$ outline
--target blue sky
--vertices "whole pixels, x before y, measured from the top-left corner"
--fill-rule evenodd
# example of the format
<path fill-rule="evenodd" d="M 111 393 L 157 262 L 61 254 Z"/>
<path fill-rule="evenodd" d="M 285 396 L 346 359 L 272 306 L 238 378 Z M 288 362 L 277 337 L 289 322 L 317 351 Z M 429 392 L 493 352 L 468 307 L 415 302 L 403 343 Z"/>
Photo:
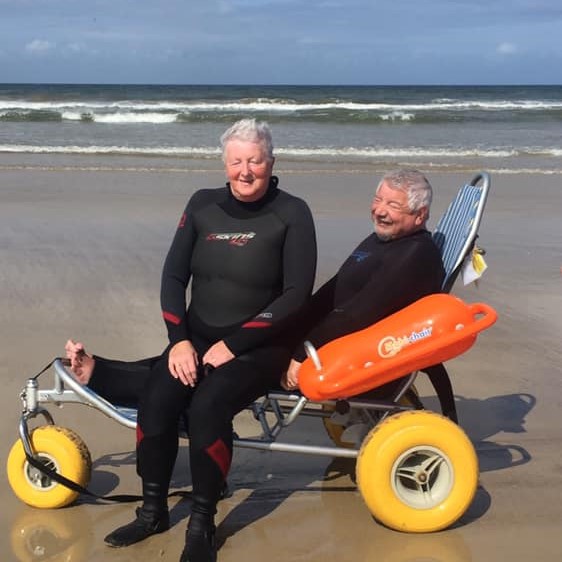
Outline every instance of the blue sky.
<path fill-rule="evenodd" d="M 0 0 L 0 82 L 19 82 L 225 84 L 562 84 L 562 0 L 67 0 Z"/>

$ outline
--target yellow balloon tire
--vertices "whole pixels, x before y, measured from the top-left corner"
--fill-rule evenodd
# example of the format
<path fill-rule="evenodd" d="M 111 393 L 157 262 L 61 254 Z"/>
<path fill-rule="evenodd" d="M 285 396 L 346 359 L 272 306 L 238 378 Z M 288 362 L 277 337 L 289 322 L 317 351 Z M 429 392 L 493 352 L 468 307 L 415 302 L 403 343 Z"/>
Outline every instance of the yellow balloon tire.
<path fill-rule="evenodd" d="M 464 514 L 472 502 L 477 488 L 479 471 L 476 453 L 470 439 L 459 426 L 441 415 L 426 411 L 409 411 L 390 416 L 373 429 L 363 442 L 357 459 L 356 472 L 358 487 L 367 506 L 374 517 L 388 527 L 399 531 L 415 533 L 433 532 L 449 527 Z"/>
<path fill-rule="evenodd" d="M 326 432 L 331 441 L 338 447 L 347 448 L 354 448 L 354 444 L 341 439 L 343 432 L 345 431 L 346 427 L 332 422 L 329 416 L 327 416 L 322 418 L 323 424 Z M 416 406 L 409 398 L 407 394 L 399 400 L 399 404 L 405 406 Z M 331 413 L 335 411 L 335 406 L 323 404 L 322 407 L 322 411 Z M 419 394 L 415 385 L 412 385 L 411 389 L 417 397 Z"/>
<path fill-rule="evenodd" d="M 30 438 L 33 450 L 40 461 L 72 481 L 84 487 L 89 483 L 91 472 L 91 458 L 87 447 L 80 437 L 70 429 L 52 425 L 40 426 L 31 432 Z M 20 439 L 12 447 L 7 460 L 7 473 L 10 486 L 17 497 L 26 504 L 39 508 L 59 508 L 70 504 L 78 497 L 78 493 L 52 480 L 30 465 L 27 459 Z"/>

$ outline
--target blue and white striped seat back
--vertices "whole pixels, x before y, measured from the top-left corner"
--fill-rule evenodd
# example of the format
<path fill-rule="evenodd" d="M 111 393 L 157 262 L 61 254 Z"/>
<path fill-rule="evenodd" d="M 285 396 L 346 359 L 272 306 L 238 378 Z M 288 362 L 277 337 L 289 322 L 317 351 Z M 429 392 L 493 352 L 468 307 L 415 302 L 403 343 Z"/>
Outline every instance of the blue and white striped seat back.
<path fill-rule="evenodd" d="M 459 268 L 467 254 L 473 246 L 477 233 L 478 226 L 475 222 L 483 193 L 482 186 L 466 185 L 459 190 L 457 195 L 439 221 L 433 232 L 433 239 L 441 253 L 446 275 L 443 284 L 443 290 L 449 292 L 451 285 L 450 280 L 452 275 L 456 276 Z"/>

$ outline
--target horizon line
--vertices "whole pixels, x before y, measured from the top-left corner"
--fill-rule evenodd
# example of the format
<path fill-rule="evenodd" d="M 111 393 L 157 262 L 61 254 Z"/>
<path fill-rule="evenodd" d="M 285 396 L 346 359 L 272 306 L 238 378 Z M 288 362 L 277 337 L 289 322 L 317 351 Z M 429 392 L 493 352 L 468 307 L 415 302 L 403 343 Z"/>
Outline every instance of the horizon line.
<path fill-rule="evenodd" d="M 263 87 L 353 87 L 359 88 L 364 87 L 379 87 L 381 88 L 400 87 L 484 87 L 561 87 L 562 83 L 430 83 L 376 84 L 347 83 L 343 84 L 331 83 L 313 83 L 307 84 L 293 83 L 204 83 L 130 82 L 68 82 L 64 81 L 42 82 L 25 82 L 0 82 L 0 87 L 29 85 L 40 86 L 150 86 L 173 87 L 252 87 L 256 88 Z"/>

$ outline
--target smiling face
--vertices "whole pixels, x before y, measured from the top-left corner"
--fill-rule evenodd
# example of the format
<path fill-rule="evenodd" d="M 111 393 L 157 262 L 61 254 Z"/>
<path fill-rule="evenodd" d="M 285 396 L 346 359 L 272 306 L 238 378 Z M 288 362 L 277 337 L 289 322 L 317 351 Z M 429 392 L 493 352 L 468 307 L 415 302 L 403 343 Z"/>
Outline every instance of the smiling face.
<path fill-rule="evenodd" d="M 371 205 L 371 215 L 374 225 L 375 232 L 379 238 L 386 241 L 402 237 L 424 228 L 428 214 L 427 207 L 422 207 L 416 211 L 410 210 L 407 193 L 401 190 L 389 187 L 387 183 L 383 183 L 378 190 Z"/>
<path fill-rule="evenodd" d="M 230 183 L 230 188 L 234 197 L 243 202 L 251 202 L 259 200 L 266 193 L 272 173 L 274 158 L 269 158 L 263 146 L 259 143 L 232 139 L 225 145 L 224 158 L 227 177 Z"/>

